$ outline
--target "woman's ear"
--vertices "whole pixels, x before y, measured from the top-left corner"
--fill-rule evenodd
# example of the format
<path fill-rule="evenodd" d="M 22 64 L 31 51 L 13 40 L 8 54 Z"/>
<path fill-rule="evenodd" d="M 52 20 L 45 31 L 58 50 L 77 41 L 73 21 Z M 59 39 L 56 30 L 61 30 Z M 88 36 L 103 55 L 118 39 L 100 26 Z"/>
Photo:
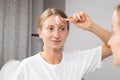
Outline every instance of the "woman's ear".
<path fill-rule="evenodd" d="M 42 39 L 40 27 L 39 29 L 38 27 L 37 31 L 40 38 Z"/>

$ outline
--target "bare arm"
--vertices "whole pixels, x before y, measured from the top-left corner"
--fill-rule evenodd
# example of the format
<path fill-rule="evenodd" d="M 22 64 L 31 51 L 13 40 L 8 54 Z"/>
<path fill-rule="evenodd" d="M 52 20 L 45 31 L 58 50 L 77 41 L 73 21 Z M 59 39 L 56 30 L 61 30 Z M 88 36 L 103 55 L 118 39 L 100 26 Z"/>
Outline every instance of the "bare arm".
<path fill-rule="evenodd" d="M 84 12 L 80 13 L 77 13 L 70 17 L 69 16 L 70 22 L 71 22 L 76 25 L 76 26 L 85 30 L 87 30 L 93 33 L 99 37 L 104 43 L 104 45 L 102 45 L 102 60 L 111 55 L 112 53 L 111 49 L 107 46 L 107 43 L 111 36 L 111 33 L 99 26 L 90 20 L 89 16 Z"/>
<path fill-rule="evenodd" d="M 104 43 L 102 46 L 102 60 L 111 55 L 112 55 L 112 52 L 110 48 L 107 44 L 107 43 L 111 36 L 111 33 L 104 29 L 95 24 L 94 24 L 92 28 L 89 29 L 89 31 L 90 31 L 98 36 Z"/>

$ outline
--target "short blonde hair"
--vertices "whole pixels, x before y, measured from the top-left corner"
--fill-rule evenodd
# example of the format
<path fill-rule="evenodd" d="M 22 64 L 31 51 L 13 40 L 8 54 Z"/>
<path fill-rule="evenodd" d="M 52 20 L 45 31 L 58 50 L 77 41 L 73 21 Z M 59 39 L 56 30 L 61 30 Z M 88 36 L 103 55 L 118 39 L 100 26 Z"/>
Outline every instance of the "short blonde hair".
<path fill-rule="evenodd" d="M 66 18 L 67 18 L 67 16 L 62 10 L 55 8 L 49 8 L 47 9 L 43 12 L 39 18 L 38 24 L 38 28 L 42 29 L 42 26 L 44 22 L 48 17 L 52 15 L 57 15 L 58 13 L 61 17 Z M 67 22 L 68 28 L 69 31 L 69 22 Z"/>

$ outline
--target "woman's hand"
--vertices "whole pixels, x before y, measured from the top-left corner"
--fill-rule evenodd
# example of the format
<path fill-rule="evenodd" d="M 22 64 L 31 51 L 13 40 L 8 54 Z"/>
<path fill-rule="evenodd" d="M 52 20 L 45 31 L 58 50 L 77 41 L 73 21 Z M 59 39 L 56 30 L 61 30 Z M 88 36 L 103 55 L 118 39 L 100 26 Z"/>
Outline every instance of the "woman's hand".
<path fill-rule="evenodd" d="M 94 23 L 92 22 L 87 14 L 88 13 L 82 12 L 78 13 L 76 13 L 72 16 L 69 17 L 69 21 L 74 24 L 78 27 L 86 30 L 90 30 L 90 27 L 91 29 L 94 25 Z"/>
<path fill-rule="evenodd" d="M 102 45 L 102 59 L 103 59 L 111 55 L 112 54 L 111 50 L 107 45 L 107 43 L 111 36 L 111 33 L 108 31 L 104 29 L 98 25 L 93 22 L 92 21 L 87 14 L 88 13 L 82 12 L 80 13 L 76 13 L 72 16 L 69 17 L 69 21 L 76 25 L 80 28 L 85 29 L 83 30 L 87 30 L 97 35 L 104 43 L 104 45 Z"/>

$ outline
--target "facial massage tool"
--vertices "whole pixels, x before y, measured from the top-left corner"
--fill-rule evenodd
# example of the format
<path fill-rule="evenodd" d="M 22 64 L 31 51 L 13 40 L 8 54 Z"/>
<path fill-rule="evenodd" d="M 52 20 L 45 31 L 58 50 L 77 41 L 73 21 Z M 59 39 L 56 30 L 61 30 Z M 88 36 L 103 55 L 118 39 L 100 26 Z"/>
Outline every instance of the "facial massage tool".
<path fill-rule="evenodd" d="M 68 21 L 70 20 L 67 18 L 63 18 L 58 15 L 56 15 L 55 20 L 55 21 L 57 25 L 61 23 L 59 22 Z"/>

